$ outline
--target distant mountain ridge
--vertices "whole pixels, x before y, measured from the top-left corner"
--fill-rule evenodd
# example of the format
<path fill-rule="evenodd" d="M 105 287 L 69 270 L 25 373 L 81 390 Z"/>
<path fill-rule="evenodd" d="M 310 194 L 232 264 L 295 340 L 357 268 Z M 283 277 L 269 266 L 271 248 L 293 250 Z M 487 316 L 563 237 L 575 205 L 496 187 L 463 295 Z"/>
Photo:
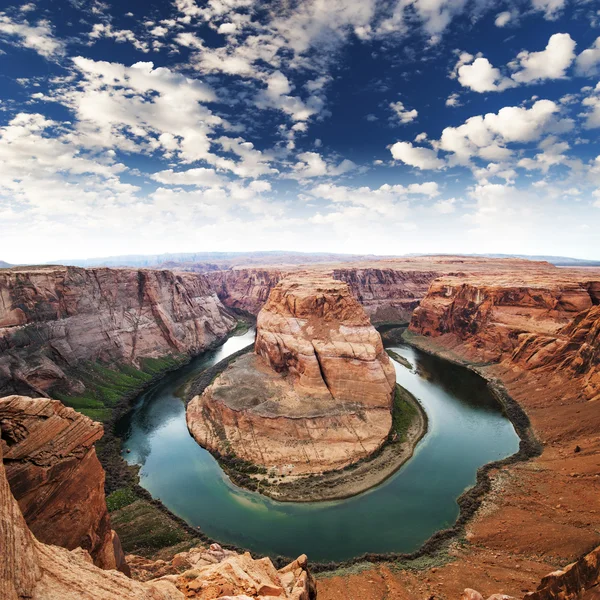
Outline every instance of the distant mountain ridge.
<path fill-rule="evenodd" d="M 434 254 L 414 253 L 398 255 L 350 254 L 321 252 L 311 253 L 288 251 L 257 251 L 253 252 L 216 252 L 170 253 L 151 255 L 125 255 L 84 259 L 66 259 L 53 261 L 46 263 L 84 267 L 119 267 L 181 269 L 203 272 L 229 269 L 236 266 L 285 265 L 296 265 L 320 263 L 350 262 L 436 255 L 441 256 L 451 256 L 455 254 Z M 462 254 L 461 256 L 496 258 L 517 258 L 535 261 L 546 261 L 556 266 L 573 267 L 600 267 L 600 260 L 589 260 L 549 255 L 489 254 Z M 7 268 L 13 266 L 0 260 L 0 268 Z"/>

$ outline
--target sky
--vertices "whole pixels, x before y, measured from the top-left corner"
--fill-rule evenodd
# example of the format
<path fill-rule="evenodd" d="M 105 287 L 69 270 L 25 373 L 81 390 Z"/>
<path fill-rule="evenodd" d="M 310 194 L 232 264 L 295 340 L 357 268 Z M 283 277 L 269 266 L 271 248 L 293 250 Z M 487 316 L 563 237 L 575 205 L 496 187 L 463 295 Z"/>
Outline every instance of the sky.
<path fill-rule="evenodd" d="M 43 0 L 25 3 L 0 2 L 0 260 L 23 263 L 117 255 L 176 252 L 282 250 L 381 254 L 430 253 L 520 253 L 600 259 L 600 2 L 596 0 L 184 0 Z"/>

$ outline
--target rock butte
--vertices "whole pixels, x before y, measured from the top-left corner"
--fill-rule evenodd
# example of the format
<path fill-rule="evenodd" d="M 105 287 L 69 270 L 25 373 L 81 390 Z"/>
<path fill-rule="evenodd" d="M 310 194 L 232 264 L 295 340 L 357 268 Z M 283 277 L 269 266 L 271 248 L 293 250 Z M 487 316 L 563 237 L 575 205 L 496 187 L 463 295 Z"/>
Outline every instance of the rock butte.
<path fill-rule="evenodd" d="M 16 396 L 0 399 L 0 444 L 2 448 L 8 482 L 30 529 L 41 542 L 62 546 L 71 550 L 80 547 L 89 552 L 95 564 L 104 569 L 118 569 L 128 573 L 118 536 L 111 528 L 104 492 L 104 472 L 96 456 L 94 443 L 103 436 L 103 426 L 57 401 L 42 398 L 34 399 Z"/>
<path fill-rule="evenodd" d="M 387 438 L 391 425 L 391 404 L 395 381 L 395 370 L 383 348 L 381 338 L 346 284 L 326 276 L 295 274 L 283 279 L 272 289 L 268 301 L 258 315 L 255 353 L 238 358 L 200 395 L 193 398 L 187 407 L 187 422 L 192 435 L 201 445 L 224 454 L 230 452 L 255 464 L 278 469 L 281 473 L 297 475 L 342 468 L 374 452 Z"/>
<path fill-rule="evenodd" d="M 290 600 L 313 600 L 316 596 L 315 585 L 307 569 L 306 557 L 302 556 L 277 572 L 269 558 L 255 560 L 247 553 L 242 555 L 224 550 L 215 544 L 208 549 L 199 548 L 177 555 L 170 565 L 153 563 L 134 557 L 129 557 L 139 575 L 140 564 L 145 566 L 146 582 L 135 581 L 114 570 L 102 570 L 95 566 L 88 552 L 80 547 L 70 551 L 56 545 L 48 545 L 38 540 L 30 530 L 12 493 L 7 480 L 4 461 L 10 466 L 12 459 L 3 453 L 6 449 L 3 443 L 0 447 L 0 538 L 2 545 L 0 556 L 0 599 L 5 600 L 183 600 L 189 598 L 212 600 L 219 598 L 269 600 L 275 597 Z M 77 515 L 71 513 L 71 525 L 77 528 Z M 59 402 L 41 400 L 53 406 Z M 35 447 L 28 446 L 35 458 Z M 101 476 L 96 484 L 103 483 Z M 160 575 L 151 572 L 161 570 Z"/>

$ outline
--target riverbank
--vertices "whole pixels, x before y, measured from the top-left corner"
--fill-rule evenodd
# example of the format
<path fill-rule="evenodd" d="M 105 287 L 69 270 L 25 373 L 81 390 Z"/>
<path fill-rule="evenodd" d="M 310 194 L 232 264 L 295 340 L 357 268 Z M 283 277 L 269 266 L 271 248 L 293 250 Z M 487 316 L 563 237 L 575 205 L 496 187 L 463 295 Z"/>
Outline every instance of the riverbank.
<path fill-rule="evenodd" d="M 315 569 L 319 571 L 331 570 L 342 566 L 349 567 L 353 565 L 359 565 L 371 562 L 390 562 L 399 566 L 409 566 L 413 568 L 420 568 L 433 564 L 438 565 L 448 560 L 448 551 L 462 535 L 460 531 L 445 531 L 437 534 L 419 550 L 406 554 L 396 552 L 392 553 L 370 554 L 336 563 L 323 563 L 315 564 Z M 200 376 L 205 380 L 205 385 L 209 384 L 212 379 L 220 369 L 225 368 L 227 364 L 236 357 L 228 356 L 223 362 L 203 371 Z M 152 495 L 156 497 L 162 497 L 161 493 Z M 362 497 L 371 497 L 370 493 Z M 462 506 L 461 500 L 458 504 Z M 220 464 L 223 466 L 223 459 Z M 165 514 L 169 513 L 165 510 Z"/>
<path fill-rule="evenodd" d="M 393 420 L 394 424 L 387 441 L 372 455 L 340 471 L 333 471 L 307 477 L 284 478 L 267 486 L 264 485 L 265 478 L 263 476 L 259 491 L 275 500 L 283 502 L 314 502 L 340 500 L 355 496 L 381 484 L 399 470 L 413 455 L 417 445 L 427 432 L 427 415 L 418 400 L 410 392 L 396 385 Z"/>
<path fill-rule="evenodd" d="M 396 385 L 394 395 L 391 429 L 385 442 L 372 453 L 345 468 L 307 475 L 288 475 L 275 473 L 231 454 L 225 455 L 217 451 L 209 449 L 229 478 L 237 485 L 281 502 L 307 503 L 345 499 L 359 494 L 379 485 L 400 469 L 413 455 L 416 446 L 427 432 L 427 415 L 417 399 L 406 390 Z M 251 347 L 245 348 L 210 368 L 188 385 L 188 401 L 204 392 L 206 387 L 235 360 L 249 351 Z M 408 363 L 400 361 L 404 367 L 411 368 Z"/>

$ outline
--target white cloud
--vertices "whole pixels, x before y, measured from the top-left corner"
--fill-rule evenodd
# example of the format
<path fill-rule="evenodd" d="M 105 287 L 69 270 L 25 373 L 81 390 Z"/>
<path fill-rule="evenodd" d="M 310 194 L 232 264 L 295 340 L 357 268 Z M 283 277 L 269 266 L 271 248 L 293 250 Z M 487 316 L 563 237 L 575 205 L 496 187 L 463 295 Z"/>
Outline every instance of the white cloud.
<path fill-rule="evenodd" d="M 462 64 L 457 70 L 459 83 L 463 86 L 480 93 L 494 91 L 502 91 L 515 85 L 513 81 L 503 76 L 498 68 L 493 67 L 489 60 L 483 57 L 477 57 L 472 64 Z"/>
<path fill-rule="evenodd" d="M 569 143 L 558 141 L 555 136 L 551 136 L 539 143 L 539 146 L 542 152 L 535 155 L 533 159 L 529 158 L 523 158 L 518 162 L 518 166 L 530 170 L 536 169 L 541 171 L 547 173 L 550 167 L 564 163 L 568 158 L 563 154 L 570 149 Z"/>
<path fill-rule="evenodd" d="M 132 30 L 114 30 L 111 24 L 95 23 L 88 37 L 92 40 L 96 40 L 104 37 L 106 38 L 113 39 L 118 43 L 122 43 L 129 42 L 137 49 L 145 53 L 148 53 L 150 49 L 148 43 L 138 39 Z"/>
<path fill-rule="evenodd" d="M 600 127 L 600 83 L 598 83 L 593 91 L 582 101 L 582 105 L 588 109 L 585 113 L 581 114 L 586 118 L 584 128 L 591 129 Z"/>
<path fill-rule="evenodd" d="M 600 36 L 595 40 L 594 44 L 577 56 L 576 61 L 576 71 L 578 75 L 587 76 L 597 75 L 600 70 Z"/>
<path fill-rule="evenodd" d="M 395 142 L 390 149 L 392 155 L 395 160 L 403 162 L 408 165 L 424 170 L 438 169 L 444 166 L 444 161 L 438 158 L 436 151 L 426 148 L 413 146 L 411 142 Z"/>
<path fill-rule="evenodd" d="M 401 101 L 399 101 L 390 103 L 389 107 L 393 110 L 394 114 L 393 119 L 401 124 L 406 124 L 411 122 L 416 119 L 418 115 L 418 111 L 416 109 L 408 110 Z"/>
<path fill-rule="evenodd" d="M 304 152 L 297 155 L 298 160 L 293 166 L 293 172 L 287 175 L 288 177 L 300 180 L 326 176 L 339 176 L 355 169 L 357 165 L 346 158 L 336 165 L 329 161 L 324 160 L 320 154 L 316 152 Z"/>
<path fill-rule="evenodd" d="M 174 171 L 171 169 L 161 171 L 151 174 L 151 178 L 159 183 L 171 185 L 187 185 L 199 187 L 216 187 L 224 185 L 227 181 L 223 177 L 216 173 L 215 169 L 203 168 L 193 168 L 183 171 Z"/>
<path fill-rule="evenodd" d="M 462 105 L 459 99 L 459 94 L 457 93 L 453 93 L 446 99 L 445 104 L 446 106 L 451 107 L 457 107 L 462 106 Z"/>
<path fill-rule="evenodd" d="M 495 21 L 495 25 L 498 27 L 505 27 L 512 19 L 512 13 L 508 11 L 506 11 L 499 13 L 496 17 Z"/>
<path fill-rule="evenodd" d="M 234 33 L 237 29 L 237 27 L 235 23 L 227 22 L 229 23 L 222 23 L 218 28 L 218 33 L 223 34 L 229 34 Z"/>
<path fill-rule="evenodd" d="M 550 100 L 539 100 L 529 109 L 514 106 L 501 108 L 498 113 L 489 113 L 484 116 L 475 116 L 468 119 L 464 124 L 457 127 L 448 127 L 443 130 L 439 145 L 440 149 L 454 154 L 454 160 L 460 164 L 468 164 L 471 158 L 478 157 L 489 160 L 508 160 L 513 153 L 505 145 L 511 143 L 525 143 L 538 140 L 546 133 L 570 129 L 571 123 L 567 120 L 558 120 L 556 115 L 559 111 L 558 105 Z"/>
<path fill-rule="evenodd" d="M 440 200 L 436 202 L 433 206 L 433 210 L 438 213 L 443 214 L 450 214 L 456 212 L 456 198 L 450 198 L 448 199 Z"/>
<path fill-rule="evenodd" d="M 546 20 L 553 20 L 557 18 L 560 12 L 564 7 L 566 3 L 566 0 L 532 0 L 532 5 L 534 9 L 540 11 L 544 12 Z"/>
<path fill-rule="evenodd" d="M 533 83 L 547 79 L 556 79 L 565 78 L 567 70 L 575 59 L 575 42 L 568 33 L 558 33 L 551 36 L 546 47 L 543 51 L 535 52 L 524 51 L 519 53 L 515 61 L 510 66 L 518 70 L 511 76 L 517 83 Z"/>
<path fill-rule="evenodd" d="M 5 38 L 19 46 L 34 50 L 43 57 L 48 58 L 55 58 L 64 55 L 65 51 L 65 46 L 64 42 L 55 38 L 49 22 L 43 20 L 34 25 L 26 21 L 18 22 L 10 18 L 6 13 L 0 12 L 0 36 Z"/>

